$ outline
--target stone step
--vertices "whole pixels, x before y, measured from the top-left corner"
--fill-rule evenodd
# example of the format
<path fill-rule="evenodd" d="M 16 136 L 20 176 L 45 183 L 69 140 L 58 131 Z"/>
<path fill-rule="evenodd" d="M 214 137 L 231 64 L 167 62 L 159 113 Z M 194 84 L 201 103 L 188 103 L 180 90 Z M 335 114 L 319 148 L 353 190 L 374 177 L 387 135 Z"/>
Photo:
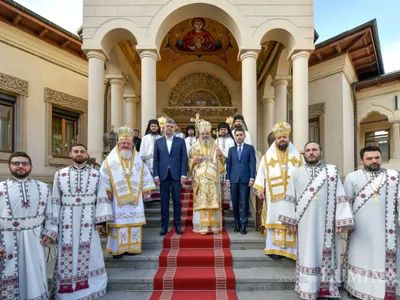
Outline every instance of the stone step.
<path fill-rule="evenodd" d="M 146 300 L 150 299 L 151 295 L 152 295 L 152 291 L 107 291 L 106 295 L 100 298 L 102 300 Z"/>
<path fill-rule="evenodd" d="M 280 260 L 274 260 L 265 255 L 263 249 L 249 249 L 245 250 L 231 250 L 233 261 L 233 269 L 245 269 L 259 267 L 266 268 L 281 267 L 294 268 L 296 263 L 292 260 L 284 258 Z M 107 269 L 114 268 L 159 268 L 159 256 L 162 250 L 149 250 L 145 249 L 141 254 L 128 256 L 126 255 L 118 259 L 114 259 L 111 254 L 104 251 L 104 258 Z"/>
<path fill-rule="evenodd" d="M 284 268 L 275 267 L 271 268 L 260 268 L 238 269 L 234 269 L 236 280 L 236 291 L 259 291 L 282 290 L 293 290 L 294 286 L 295 278 L 294 279 L 295 272 L 293 268 Z M 153 289 L 153 278 L 159 268 L 149 269 L 112 268 L 107 270 L 108 274 L 108 291 L 123 291 L 127 290 L 150 291 Z"/>
<path fill-rule="evenodd" d="M 245 236 L 238 233 L 233 232 L 233 226 L 226 228 L 226 229 L 230 237 L 230 249 L 233 250 L 257 249 L 261 251 L 265 248 L 265 239 L 261 233 L 252 228 L 248 228 L 248 232 Z M 159 250 L 163 249 L 163 238 L 165 237 L 159 235 L 160 228 L 150 227 L 148 225 L 144 225 L 142 235 L 143 233 L 142 248 L 144 250 Z M 106 237 L 102 236 L 101 241 L 104 249 L 106 242 Z M 171 229 L 171 226 L 168 228 Z"/>
<path fill-rule="evenodd" d="M 283 291 L 267 291 L 269 292 L 261 291 L 241 291 L 237 292 L 238 298 L 240 300 L 295 300 L 299 300 L 301 299 L 298 294 L 293 290 L 285 290 Z M 343 289 L 341 289 L 340 292 L 341 296 L 341 300 L 351 300 L 349 299 L 351 298 L 347 297 L 347 292 Z M 320 299 L 328 299 L 326 298 L 317 298 Z"/>

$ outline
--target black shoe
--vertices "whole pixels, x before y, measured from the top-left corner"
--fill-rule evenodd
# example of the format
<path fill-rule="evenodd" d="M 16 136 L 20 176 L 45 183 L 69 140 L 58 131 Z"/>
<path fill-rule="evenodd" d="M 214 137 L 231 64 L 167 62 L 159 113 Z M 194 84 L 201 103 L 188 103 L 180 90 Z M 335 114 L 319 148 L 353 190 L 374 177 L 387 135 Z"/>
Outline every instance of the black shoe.
<path fill-rule="evenodd" d="M 243 227 L 240 232 L 242 235 L 248 234 L 247 233 L 246 227 Z"/>
<path fill-rule="evenodd" d="M 180 226 L 176 226 L 176 233 L 180 235 L 183 234 L 183 231 Z"/>
<path fill-rule="evenodd" d="M 167 234 L 168 230 L 167 228 L 162 228 L 162 230 L 160 232 L 160 236 L 165 236 Z"/>
<path fill-rule="evenodd" d="M 283 256 L 272 254 L 267 255 L 272 259 L 277 260 L 284 258 L 283 257 Z"/>
<path fill-rule="evenodd" d="M 121 254 L 117 255 L 113 255 L 114 260 L 115 259 L 119 259 L 123 257 L 124 255 L 125 254 Z"/>
<path fill-rule="evenodd" d="M 234 231 L 235 232 L 240 232 L 241 228 L 241 226 L 237 224 L 235 224 Z"/>

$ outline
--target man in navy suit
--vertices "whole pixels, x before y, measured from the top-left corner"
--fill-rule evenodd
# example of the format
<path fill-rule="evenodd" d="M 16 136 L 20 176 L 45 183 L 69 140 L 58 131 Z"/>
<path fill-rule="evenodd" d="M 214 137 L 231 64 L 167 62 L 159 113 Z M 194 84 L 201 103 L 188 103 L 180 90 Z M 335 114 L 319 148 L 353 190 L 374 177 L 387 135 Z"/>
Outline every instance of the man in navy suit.
<path fill-rule="evenodd" d="M 226 162 L 227 169 L 226 182 L 227 186 L 230 186 L 233 211 L 235 222 L 235 226 L 234 231 L 243 234 L 247 233 L 246 226 L 247 228 L 249 209 L 249 201 L 250 187 L 252 187 L 254 183 L 256 164 L 255 150 L 253 146 L 243 143 L 246 137 L 245 132 L 241 127 L 235 130 L 235 137 L 237 145 L 229 149 L 227 163 Z M 242 206 L 242 219 L 240 222 L 239 205 L 239 199 L 241 200 Z"/>
<path fill-rule="evenodd" d="M 188 162 L 185 140 L 178 137 L 174 136 L 175 124 L 174 120 L 170 119 L 166 121 L 165 128 L 165 136 L 156 140 L 154 148 L 153 161 L 153 173 L 155 183 L 160 186 L 161 206 L 161 228 L 160 235 L 166 235 L 168 231 L 169 215 L 169 196 L 172 191 L 175 226 L 177 234 L 182 234 L 183 232 L 181 228 L 181 208 L 180 204 L 181 186 L 186 182 L 186 178 Z"/>

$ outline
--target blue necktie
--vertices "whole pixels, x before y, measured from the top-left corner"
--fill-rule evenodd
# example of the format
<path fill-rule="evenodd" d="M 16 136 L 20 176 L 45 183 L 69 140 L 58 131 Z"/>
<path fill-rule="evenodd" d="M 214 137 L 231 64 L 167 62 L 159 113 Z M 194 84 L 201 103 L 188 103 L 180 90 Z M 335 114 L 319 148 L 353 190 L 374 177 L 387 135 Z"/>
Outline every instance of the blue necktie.
<path fill-rule="evenodd" d="M 242 144 L 240 144 L 239 147 L 238 151 L 238 155 L 239 161 L 241 160 L 242 156 Z"/>

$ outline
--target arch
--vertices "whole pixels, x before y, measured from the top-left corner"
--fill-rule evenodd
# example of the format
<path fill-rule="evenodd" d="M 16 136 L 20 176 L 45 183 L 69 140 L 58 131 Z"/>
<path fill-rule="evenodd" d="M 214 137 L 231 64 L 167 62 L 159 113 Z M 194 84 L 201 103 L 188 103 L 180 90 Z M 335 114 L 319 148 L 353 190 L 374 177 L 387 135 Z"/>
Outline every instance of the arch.
<path fill-rule="evenodd" d="M 166 79 L 165 82 L 171 89 L 177 85 L 180 80 L 187 76 L 196 72 L 196 70 L 207 70 L 207 73 L 213 76 L 222 82 L 224 86 L 228 89 L 232 98 L 232 105 L 237 106 L 241 106 L 241 86 L 240 82 L 236 81 L 231 75 L 228 71 L 214 63 L 205 61 L 192 61 L 184 64 L 172 71 Z"/>
<path fill-rule="evenodd" d="M 196 17 L 203 17 L 216 20 L 228 28 L 235 38 L 240 50 L 242 43 L 243 31 L 246 27 L 242 16 L 235 6 L 227 1 L 215 0 L 201 0 L 203 1 L 189 0 L 185 1 L 179 0 L 172 0 L 160 9 L 154 17 L 149 26 L 146 33 L 150 45 L 154 44 L 157 50 L 159 50 L 163 39 L 170 29 L 178 23 L 186 19 Z"/>
<path fill-rule="evenodd" d="M 358 124 L 360 125 L 362 121 L 363 121 L 368 118 L 368 116 L 372 114 L 373 113 L 377 113 L 385 116 L 389 119 L 393 117 L 394 117 L 394 115 L 393 111 L 381 105 L 376 105 L 372 104 L 362 109 L 362 110 L 358 115 Z"/>
<path fill-rule="evenodd" d="M 130 20 L 121 18 L 116 19 L 112 19 L 104 23 L 96 30 L 90 43 L 92 47 L 90 48 L 93 49 L 100 48 L 108 55 L 112 47 L 117 43 L 123 40 L 133 40 L 137 44 L 143 39 L 142 36 L 143 29 L 139 28 L 137 24 Z M 97 48 L 93 48 L 94 45 Z"/>
<path fill-rule="evenodd" d="M 171 106 L 185 106 L 184 101 L 186 97 L 195 93 L 203 93 L 205 97 L 210 96 L 215 97 L 217 102 L 217 106 L 232 106 L 231 97 L 229 91 L 226 87 L 220 80 L 213 76 L 209 74 L 205 73 L 193 73 L 181 79 L 177 84 L 172 90 L 170 95 L 169 104 Z"/>
<path fill-rule="evenodd" d="M 257 28 L 253 34 L 254 40 L 260 44 L 262 44 L 268 40 L 272 40 L 277 41 L 284 45 L 290 54 L 295 48 L 299 44 L 299 40 L 302 36 L 300 29 L 293 23 L 285 19 L 279 18 L 274 19 L 270 19 L 262 24 Z"/>

